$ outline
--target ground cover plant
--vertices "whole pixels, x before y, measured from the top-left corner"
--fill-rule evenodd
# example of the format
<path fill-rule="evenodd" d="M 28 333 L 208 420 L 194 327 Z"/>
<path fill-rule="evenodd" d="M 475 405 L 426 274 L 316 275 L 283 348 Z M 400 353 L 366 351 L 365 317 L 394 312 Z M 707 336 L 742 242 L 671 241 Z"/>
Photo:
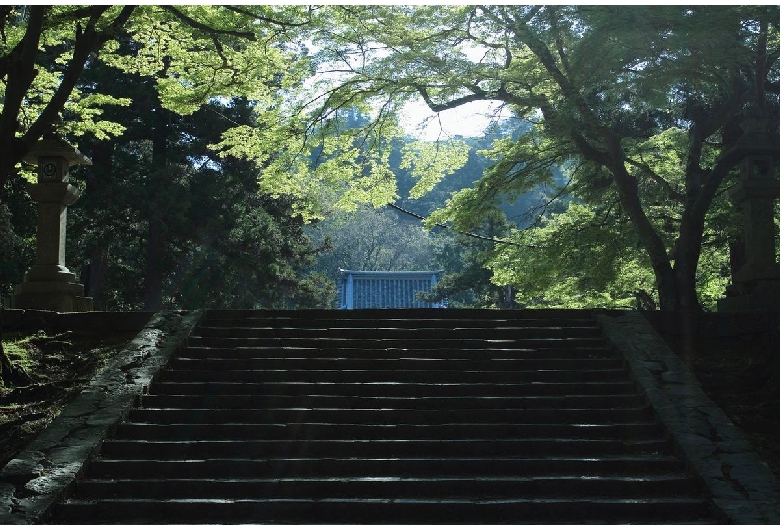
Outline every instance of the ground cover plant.
<path fill-rule="evenodd" d="M 37 434 L 45 428 L 56 416 L 89 382 L 92 377 L 114 353 L 120 350 L 136 334 L 126 332 L 107 335 L 69 332 L 55 333 L 25 331 L 27 332 L 3 332 L 3 346 L 10 360 L 26 380 L 18 384 L 0 387 L 0 462 L 2 466 Z"/>

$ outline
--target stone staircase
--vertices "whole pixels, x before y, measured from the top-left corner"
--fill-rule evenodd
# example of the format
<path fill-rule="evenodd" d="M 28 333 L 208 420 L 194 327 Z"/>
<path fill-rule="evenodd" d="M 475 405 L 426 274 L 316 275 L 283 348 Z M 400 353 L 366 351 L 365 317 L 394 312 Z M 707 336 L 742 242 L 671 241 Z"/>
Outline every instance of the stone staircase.
<path fill-rule="evenodd" d="M 607 345 L 591 313 L 571 311 L 367 310 L 359 311 L 209 311 L 182 350 L 172 360 L 87 467 L 72 496 L 56 506 L 48 523 L 294 523 L 298 524 L 711 523 L 719 522 L 706 495 L 678 457 L 618 354 Z"/>

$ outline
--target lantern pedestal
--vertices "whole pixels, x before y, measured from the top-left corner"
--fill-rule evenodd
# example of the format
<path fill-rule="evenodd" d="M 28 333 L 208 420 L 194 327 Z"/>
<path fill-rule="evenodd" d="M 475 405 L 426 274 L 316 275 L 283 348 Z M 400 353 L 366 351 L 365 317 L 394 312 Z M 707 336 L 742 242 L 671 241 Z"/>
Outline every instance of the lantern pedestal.
<path fill-rule="evenodd" d="M 730 285 L 727 289 L 727 296 L 718 301 L 718 312 L 739 312 L 762 311 L 780 311 L 780 280 L 758 280 L 751 282 L 746 282 Z"/>
<path fill-rule="evenodd" d="M 76 276 L 65 267 L 65 252 L 67 208 L 79 198 L 79 191 L 68 182 L 68 167 L 74 164 L 87 164 L 91 162 L 74 148 L 58 138 L 49 137 L 42 140 L 24 160 L 38 164 L 38 183 L 27 185 L 28 193 L 38 204 L 36 246 L 36 262 L 25 275 L 23 282 L 15 286 L 11 307 L 19 309 L 36 309 L 63 312 L 92 311 L 92 299 L 84 297 L 84 286 L 76 282 Z"/>

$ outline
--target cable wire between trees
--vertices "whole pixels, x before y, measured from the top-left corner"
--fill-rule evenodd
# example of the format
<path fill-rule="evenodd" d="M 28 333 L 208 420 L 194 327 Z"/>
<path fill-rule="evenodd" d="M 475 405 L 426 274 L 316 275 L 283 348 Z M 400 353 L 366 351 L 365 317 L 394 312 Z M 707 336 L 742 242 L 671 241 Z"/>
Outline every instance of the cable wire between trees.
<path fill-rule="evenodd" d="M 535 245 L 521 244 L 509 241 L 463 231 L 457 230 L 449 226 L 440 223 L 436 223 L 435 226 L 463 235 L 474 238 L 499 244 L 530 248 L 537 248 Z M 388 203 L 387 205 L 407 215 L 411 216 L 425 222 L 426 218 L 420 215 L 400 207 L 393 203 Z"/>

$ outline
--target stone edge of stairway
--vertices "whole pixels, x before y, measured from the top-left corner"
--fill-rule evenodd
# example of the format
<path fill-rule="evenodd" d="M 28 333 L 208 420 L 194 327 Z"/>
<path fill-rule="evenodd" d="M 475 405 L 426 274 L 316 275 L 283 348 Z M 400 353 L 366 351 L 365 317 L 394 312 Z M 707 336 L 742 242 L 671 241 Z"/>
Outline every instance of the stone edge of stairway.
<path fill-rule="evenodd" d="M 697 381 L 682 361 L 670 348 L 641 314 L 636 312 L 614 313 L 597 313 L 597 318 L 609 342 L 622 352 L 641 387 L 684 458 L 709 492 L 715 505 L 725 519 L 731 524 L 780 524 L 780 481 L 758 456 L 745 437 L 718 406 L 708 398 Z"/>
<path fill-rule="evenodd" d="M 163 311 L 153 315 L 143 329 L 104 367 L 93 378 L 90 383 L 63 411 L 50 425 L 0 471 L 0 524 L 34 524 L 44 517 L 54 504 L 64 497 L 91 455 L 95 453 L 111 427 L 120 421 L 175 351 L 184 344 L 186 339 L 202 316 L 204 311 Z"/>

